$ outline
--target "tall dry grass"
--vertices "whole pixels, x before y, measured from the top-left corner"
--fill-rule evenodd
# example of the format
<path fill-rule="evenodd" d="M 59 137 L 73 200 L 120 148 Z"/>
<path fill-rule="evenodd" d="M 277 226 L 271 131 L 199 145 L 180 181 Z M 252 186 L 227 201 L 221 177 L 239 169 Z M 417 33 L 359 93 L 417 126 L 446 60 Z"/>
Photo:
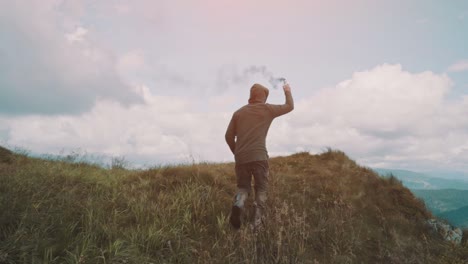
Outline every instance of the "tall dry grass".
<path fill-rule="evenodd" d="M 87 164 L 29 158 L 23 155 L 16 155 L 7 162 L 0 162 L 0 263 L 468 263 L 468 245 L 456 246 L 443 242 L 425 227 L 424 221 L 431 216 L 419 200 L 395 178 L 381 178 L 369 169 L 359 166 L 342 152 L 330 150 L 319 155 L 300 153 L 290 156 L 270 159 L 271 174 L 267 218 L 263 230 L 257 233 L 253 232 L 249 225 L 253 217 L 252 199 L 247 203 L 242 227 L 238 232 L 229 227 L 229 213 L 235 189 L 234 164 L 196 164 L 161 167 L 144 170 L 127 170 L 120 166 L 109 169 Z"/>

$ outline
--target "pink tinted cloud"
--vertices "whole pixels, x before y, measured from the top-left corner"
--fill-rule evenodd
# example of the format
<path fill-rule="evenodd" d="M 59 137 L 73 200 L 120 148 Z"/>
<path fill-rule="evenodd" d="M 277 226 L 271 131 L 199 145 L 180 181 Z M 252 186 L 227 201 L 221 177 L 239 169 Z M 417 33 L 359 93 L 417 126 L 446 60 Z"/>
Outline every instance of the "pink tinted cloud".
<path fill-rule="evenodd" d="M 453 64 L 454 65 L 449 66 L 448 71 L 451 72 L 457 72 L 468 71 L 468 60 L 464 60 Z"/>

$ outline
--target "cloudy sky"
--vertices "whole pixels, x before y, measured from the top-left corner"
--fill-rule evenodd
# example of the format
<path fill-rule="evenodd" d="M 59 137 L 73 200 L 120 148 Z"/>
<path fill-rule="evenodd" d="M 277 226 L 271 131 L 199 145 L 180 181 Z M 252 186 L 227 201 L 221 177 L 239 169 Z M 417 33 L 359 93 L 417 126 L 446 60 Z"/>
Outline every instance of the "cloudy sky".
<path fill-rule="evenodd" d="M 285 155 L 300 151 L 321 152 L 328 147 L 342 150 L 364 166 L 430 171 L 456 171 L 468 174 L 468 2 L 461 0 L 442 1 L 432 0 L 354 0 L 350 1 L 296 0 L 135 0 L 131 1 L 51 0 L 0 0 L 0 144 L 27 149 L 34 153 L 57 154 L 77 150 L 112 156 L 123 156 L 132 163 L 146 165 L 189 161 L 193 159 L 205 161 L 232 161 L 233 157 L 224 141 L 224 132 L 234 110 L 247 103 L 249 87 L 256 81 L 270 87 L 269 103 L 284 103 L 283 90 L 272 87 L 265 75 L 288 78 L 297 107 L 293 112 L 274 121 L 267 140 L 270 156 Z"/>

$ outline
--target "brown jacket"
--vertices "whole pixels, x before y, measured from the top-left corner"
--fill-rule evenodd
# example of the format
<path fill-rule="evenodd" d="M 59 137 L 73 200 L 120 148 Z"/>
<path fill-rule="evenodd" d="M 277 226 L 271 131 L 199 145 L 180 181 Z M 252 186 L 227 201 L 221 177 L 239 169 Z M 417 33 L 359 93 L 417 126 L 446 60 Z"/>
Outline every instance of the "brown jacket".
<path fill-rule="evenodd" d="M 293 110 L 294 105 L 292 96 L 290 92 L 285 92 L 286 103 L 282 105 L 275 105 L 265 103 L 268 96 L 268 89 L 256 83 L 251 89 L 249 103 L 236 111 L 233 115 L 226 132 L 225 137 L 227 143 L 235 156 L 235 161 L 240 164 L 253 161 L 268 160 L 268 154 L 265 143 L 268 131 L 273 119 L 289 112 Z"/>

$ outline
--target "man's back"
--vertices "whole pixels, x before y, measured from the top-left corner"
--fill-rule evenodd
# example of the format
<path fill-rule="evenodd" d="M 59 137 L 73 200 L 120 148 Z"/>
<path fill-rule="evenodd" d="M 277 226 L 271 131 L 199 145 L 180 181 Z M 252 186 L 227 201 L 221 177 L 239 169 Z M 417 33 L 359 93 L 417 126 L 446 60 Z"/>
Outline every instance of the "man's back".
<path fill-rule="evenodd" d="M 294 106 L 291 92 L 285 90 L 286 104 L 280 105 L 267 104 L 264 102 L 268 93 L 267 91 L 265 98 L 255 98 L 255 94 L 251 95 L 251 99 L 249 104 L 242 107 L 234 113 L 230 123 L 226 132 L 226 140 L 235 156 L 236 163 L 244 163 L 261 160 L 267 160 L 268 156 L 266 146 L 266 137 L 271 123 L 274 118 L 287 113 L 293 110 Z"/>

